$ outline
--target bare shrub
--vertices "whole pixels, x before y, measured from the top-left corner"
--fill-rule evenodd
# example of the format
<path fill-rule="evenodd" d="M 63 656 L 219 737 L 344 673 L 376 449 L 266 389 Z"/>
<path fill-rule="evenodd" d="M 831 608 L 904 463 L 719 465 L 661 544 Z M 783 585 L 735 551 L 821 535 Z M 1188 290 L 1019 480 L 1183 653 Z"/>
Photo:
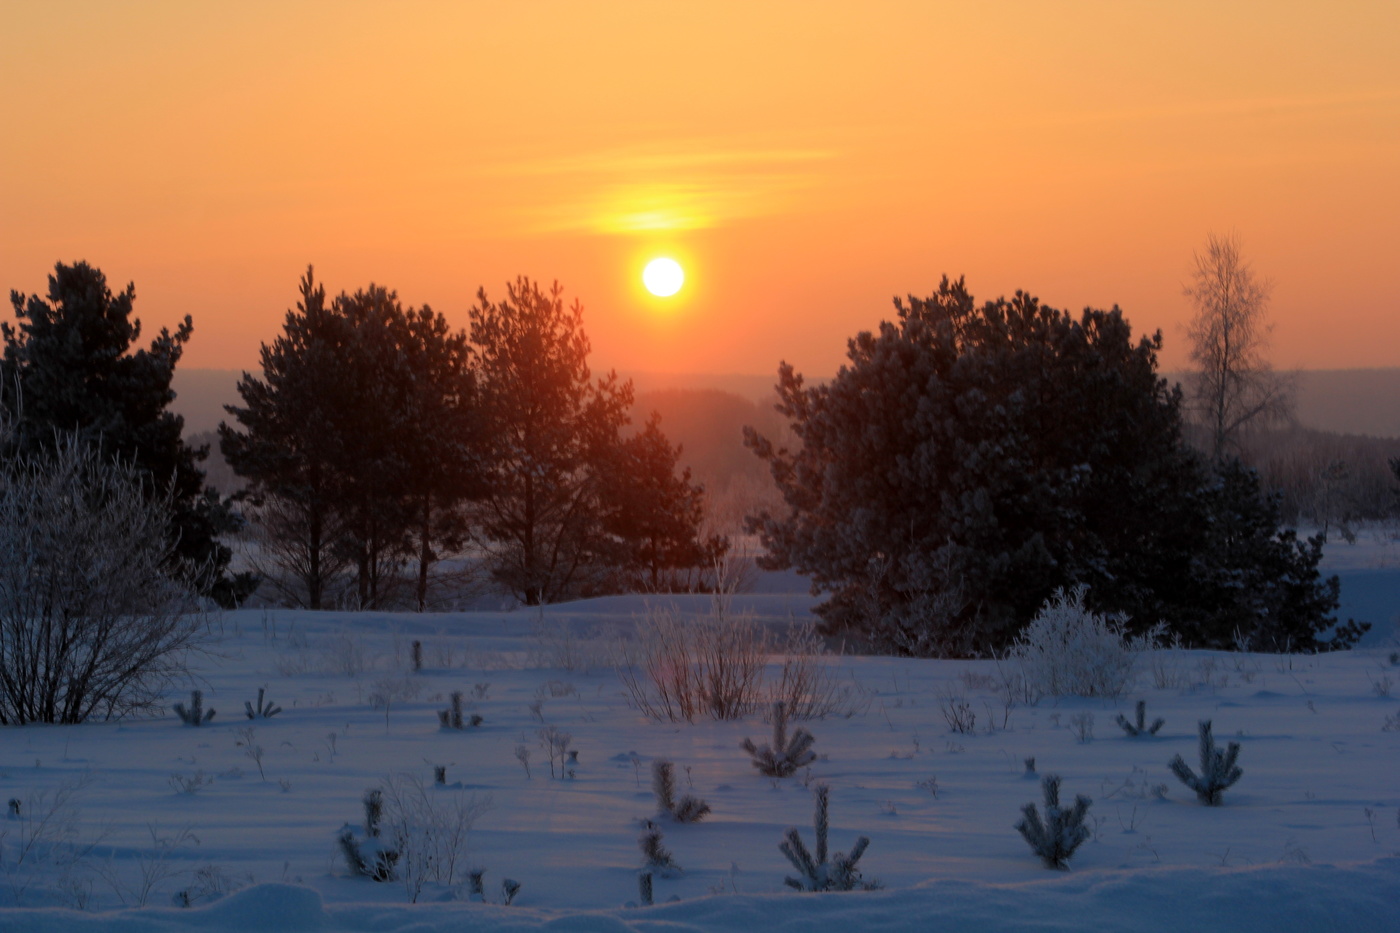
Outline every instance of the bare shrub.
<path fill-rule="evenodd" d="M 468 836 L 477 819 L 491 807 L 491 799 L 468 794 L 436 792 L 414 774 L 396 774 L 383 781 L 383 831 L 392 847 L 398 852 L 397 876 L 404 886 L 411 902 L 416 902 L 425 884 L 431 881 L 451 888 L 466 867 Z"/>
<path fill-rule="evenodd" d="M 829 716 L 848 718 L 865 712 L 871 703 L 872 695 L 852 678 L 843 679 L 839 677 L 835 666 L 826 655 L 820 638 L 812 624 L 793 625 L 789 629 L 787 642 L 781 651 L 782 663 L 775 681 L 770 683 L 766 691 L 765 705 L 771 709 L 773 703 L 781 702 L 788 718 L 795 720 L 823 719 Z"/>
<path fill-rule="evenodd" d="M 970 734 L 975 732 L 975 713 L 964 695 L 954 689 L 950 688 L 937 697 L 939 708 L 951 732 L 962 734 Z"/>
<path fill-rule="evenodd" d="M 107 835 L 105 829 L 88 838 L 80 830 L 80 813 L 75 801 L 93 783 L 94 777 L 89 773 L 60 784 L 52 793 L 43 790 L 31 792 L 23 800 L 11 797 L 8 818 L 0 824 L 0 850 L 5 856 L 0 862 L 0 876 L 8 886 L 15 905 L 20 905 L 29 887 L 36 882 L 55 882 L 59 886 L 76 892 L 86 890 L 88 883 L 80 878 L 85 860 Z"/>
<path fill-rule="evenodd" d="M 1038 696 L 1118 697 L 1131 685 L 1138 656 L 1152 647 L 1163 630 L 1161 624 L 1154 626 L 1141 636 L 1127 635 L 1125 617 L 1099 615 L 1085 608 L 1084 599 L 1087 589 L 1080 586 L 1068 591 L 1058 590 L 1019 636 L 1008 655 L 1008 660 L 1019 667 L 1027 689 Z"/>
<path fill-rule="evenodd" d="M 183 564 L 176 556 L 171 494 L 153 494 L 132 464 L 107 460 L 72 438 L 62 438 L 52 453 L 17 459 L 0 482 L 0 725 L 32 722 L 77 723 L 95 717 L 111 720 L 158 709 L 162 696 L 187 673 L 188 657 L 203 646 L 210 633 L 195 597 L 200 569 Z"/>
<path fill-rule="evenodd" d="M 322 667 L 326 672 L 341 674 L 348 677 L 359 677 L 374 666 L 359 638 L 343 634 L 331 637 L 322 647 Z"/>
<path fill-rule="evenodd" d="M 696 718 L 708 716 L 720 720 L 734 720 L 753 712 L 762 702 L 762 679 L 770 644 L 768 634 L 749 617 L 730 614 L 723 601 L 718 599 L 708 619 L 687 621 L 675 606 L 650 607 L 638 626 L 636 641 L 626 643 L 616 671 L 634 707 L 655 720 L 694 722 Z"/>
<path fill-rule="evenodd" d="M 541 613 L 537 618 L 529 640 L 524 662 L 527 669 L 561 670 L 586 674 L 596 669 L 614 666 L 617 654 L 618 633 L 608 627 L 579 634 L 568 620 L 549 620 Z"/>

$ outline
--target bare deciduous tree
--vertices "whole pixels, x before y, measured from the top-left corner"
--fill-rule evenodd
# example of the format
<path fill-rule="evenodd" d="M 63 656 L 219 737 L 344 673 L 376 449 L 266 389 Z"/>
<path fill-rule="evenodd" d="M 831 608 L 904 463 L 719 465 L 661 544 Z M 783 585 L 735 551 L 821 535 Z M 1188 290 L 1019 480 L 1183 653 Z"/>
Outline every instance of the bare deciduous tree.
<path fill-rule="evenodd" d="M 1238 237 L 1211 235 L 1203 252 L 1194 253 L 1195 270 L 1183 293 L 1191 299 L 1197 311 L 1188 329 L 1194 370 L 1192 401 L 1196 415 L 1207 430 L 1210 452 L 1217 460 L 1238 449 L 1242 434 L 1249 428 L 1287 420 L 1293 412 L 1294 380 L 1273 370 L 1266 356 L 1271 328 L 1267 321 L 1267 306 L 1271 289 L 1270 283 L 1259 279 L 1242 256 Z"/>
<path fill-rule="evenodd" d="M 53 450 L 13 460 L 0 478 L 0 724 L 77 723 L 95 717 L 114 719 L 155 708 L 171 683 L 187 674 L 187 655 L 201 646 L 209 628 L 195 598 L 198 574 L 176 557 L 176 536 L 168 532 L 174 515 L 171 495 L 147 495 L 142 474 L 129 463 L 109 460 L 70 436 L 59 438 Z"/>

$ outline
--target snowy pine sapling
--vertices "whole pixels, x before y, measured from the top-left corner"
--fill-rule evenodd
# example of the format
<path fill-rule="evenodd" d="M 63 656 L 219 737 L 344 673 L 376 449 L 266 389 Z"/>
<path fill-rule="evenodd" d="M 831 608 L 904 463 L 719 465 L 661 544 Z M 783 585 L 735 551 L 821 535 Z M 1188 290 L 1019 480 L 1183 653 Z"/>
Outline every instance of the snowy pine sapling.
<path fill-rule="evenodd" d="M 652 788 L 661 811 L 680 823 L 693 823 L 701 821 L 703 817 L 711 812 L 711 808 L 706 802 L 691 795 L 685 795 L 677 802 L 675 795 L 673 762 L 659 759 L 652 764 Z"/>
<path fill-rule="evenodd" d="M 1146 722 L 1145 715 L 1145 700 L 1138 700 L 1135 709 L 1135 723 L 1130 721 L 1120 713 L 1117 717 L 1117 722 L 1130 737 L 1150 736 L 1155 735 L 1164 724 L 1164 720 L 1158 716 L 1149 726 Z"/>
<path fill-rule="evenodd" d="M 1201 765 L 1201 773 L 1198 777 L 1186 764 L 1180 755 L 1175 756 L 1168 766 L 1182 782 L 1195 791 L 1200 802 L 1209 806 L 1218 806 L 1222 804 L 1224 790 L 1232 786 L 1242 775 L 1242 770 L 1235 765 L 1241 746 L 1236 742 L 1229 742 L 1226 750 L 1222 752 L 1216 748 L 1212 733 L 1212 721 L 1204 720 L 1199 723 L 1199 749 Z"/>
<path fill-rule="evenodd" d="M 271 718 L 283 709 L 279 706 L 275 706 L 269 700 L 265 705 L 264 700 L 265 688 L 259 687 L 256 705 L 249 701 L 245 701 L 245 712 L 248 719 Z"/>
<path fill-rule="evenodd" d="M 744 739 L 740 746 L 753 758 L 752 764 L 764 775 L 770 777 L 789 777 L 801 768 L 816 760 L 816 754 L 810 750 L 815 738 L 805 729 L 798 727 L 789 739 L 786 733 L 787 716 L 785 704 L 780 701 L 773 703 L 773 741 L 771 746 L 766 745 L 759 749 L 749 737 Z"/>
<path fill-rule="evenodd" d="M 1042 821 L 1033 802 L 1023 806 L 1023 818 L 1015 826 L 1047 868 L 1064 869 L 1074 852 L 1090 835 L 1089 829 L 1082 824 L 1092 800 L 1082 795 L 1077 795 L 1074 807 L 1067 810 L 1061 808 L 1059 800 L 1060 776 L 1047 774 L 1042 783 L 1045 807 L 1045 817 Z"/>
<path fill-rule="evenodd" d="M 482 903 L 486 901 L 484 889 L 484 869 L 474 869 L 468 872 L 469 892 L 469 900 L 473 902 Z M 501 888 L 501 904 L 510 905 L 521 889 L 521 883 L 511 878 L 503 878 Z"/>
<path fill-rule="evenodd" d="M 468 717 L 464 717 L 463 702 L 463 693 L 455 690 L 450 696 L 450 707 L 445 710 L 439 710 L 438 715 L 441 729 L 463 730 L 467 726 L 474 728 L 480 726 L 484 721 L 481 715 L 473 713 Z"/>
<path fill-rule="evenodd" d="M 639 901 L 642 906 L 651 906 L 654 902 L 654 896 L 653 875 L 651 871 L 647 870 L 643 870 L 638 874 L 639 894 Z"/>
<path fill-rule="evenodd" d="M 198 727 L 211 720 L 216 712 L 211 708 L 207 712 L 203 709 L 202 700 L 202 690 L 192 690 L 190 705 L 188 709 L 180 702 L 173 703 L 173 710 L 182 721 L 187 725 Z"/>
<path fill-rule="evenodd" d="M 877 881 L 865 882 L 856 866 L 870 842 L 867 836 L 859 836 L 849 855 L 838 852 L 828 862 L 828 815 L 829 787 L 820 783 L 815 790 L 816 801 L 814 819 L 816 842 L 815 854 L 809 852 L 795 827 L 789 829 L 779 848 L 801 875 L 799 878 L 785 877 L 785 884 L 800 891 L 829 891 L 874 890 L 880 886 Z"/>
<path fill-rule="evenodd" d="M 680 866 L 676 863 L 672 854 L 662 843 L 663 835 L 659 826 L 651 820 L 644 820 L 643 830 L 638 839 L 638 845 L 645 858 L 643 869 L 649 869 L 660 873 L 662 877 L 671 877 L 682 872 Z"/>
<path fill-rule="evenodd" d="M 441 728 L 446 729 L 454 728 L 459 729 L 463 728 L 462 695 L 461 691 L 454 691 L 451 695 L 450 705 L 449 709 L 437 711 Z"/>
<path fill-rule="evenodd" d="M 381 882 L 392 881 L 396 877 L 395 866 L 399 859 L 399 852 L 385 844 L 381 839 L 381 825 L 383 814 L 383 795 L 380 789 L 371 789 L 363 799 L 365 815 L 364 841 L 357 838 L 355 829 L 346 824 L 337 838 L 343 855 L 352 874 Z"/>

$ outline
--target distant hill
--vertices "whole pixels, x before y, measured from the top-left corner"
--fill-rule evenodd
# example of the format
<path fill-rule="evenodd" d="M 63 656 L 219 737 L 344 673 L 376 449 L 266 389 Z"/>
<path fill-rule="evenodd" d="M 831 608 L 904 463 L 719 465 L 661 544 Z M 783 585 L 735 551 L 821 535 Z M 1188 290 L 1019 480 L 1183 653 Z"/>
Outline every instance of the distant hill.
<path fill-rule="evenodd" d="M 1379 369 L 1311 370 L 1299 373 L 1298 422 L 1304 427 L 1318 430 L 1386 437 L 1400 437 L 1400 367 Z M 239 370 L 177 369 L 173 384 L 178 396 L 170 408 L 185 417 L 187 434 L 214 430 L 225 415 L 221 406 L 237 402 L 236 385 L 241 374 Z M 775 398 L 776 375 L 732 374 L 671 374 L 644 372 L 631 374 L 638 395 L 669 389 L 718 390 L 741 397 L 766 409 Z M 1182 373 L 1167 374 L 1167 379 L 1181 381 Z"/>
<path fill-rule="evenodd" d="M 199 369 L 177 368 L 173 383 L 177 396 L 170 409 L 185 417 L 185 435 L 215 430 L 219 422 L 227 418 L 223 405 L 238 403 L 236 385 L 243 371 L 227 369 Z M 771 402 L 776 400 L 776 375 L 726 374 L 668 374 L 652 372 L 621 374 L 632 379 L 637 395 L 663 390 L 719 390 L 762 405 L 769 411 Z"/>

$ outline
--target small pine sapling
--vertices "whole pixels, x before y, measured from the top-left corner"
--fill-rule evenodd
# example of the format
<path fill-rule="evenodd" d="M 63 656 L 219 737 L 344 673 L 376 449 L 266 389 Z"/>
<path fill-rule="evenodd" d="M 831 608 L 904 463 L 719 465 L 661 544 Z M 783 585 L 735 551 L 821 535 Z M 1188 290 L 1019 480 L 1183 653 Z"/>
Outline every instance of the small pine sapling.
<path fill-rule="evenodd" d="M 1061 808 L 1059 800 L 1060 776 L 1048 774 L 1042 781 L 1046 817 L 1042 821 L 1033 802 L 1023 806 L 1023 819 L 1014 826 L 1048 868 L 1063 869 L 1067 867 L 1067 862 L 1079 845 L 1091 836 L 1089 829 L 1083 825 L 1085 816 L 1092 802 L 1088 797 L 1077 795 L 1074 807 L 1067 810 Z"/>
<path fill-rule="evenodd" d="M 669 850 L 665 848 L 662 842 L 663 835 L 660 827 L 652 820 L 644 820 L 643 830 L 638 839 L 638 844 L 645 860 L 643 868 L 658 872 L 664 877 L 672 877 L 682 871 Z"/>
<path fill-rule="evenodd" d="M 1120 726 L 1130 737 L 1151 736 L 1155 735 L 1164 724 L 1164 720 L 1158 716 L 1149 726 L 1146 722 L 1145 700 L 1140 700 L 1136 702 L 1135 713 L 1135 723 L 1130 721 L 1120 713 L 1117 717 L 1117 721 Z"/>
<path fill-rule="evenodd" d="M 867 836 L 859 836 L 849 855 L 838 852 L 828 862 L 829 788 L 820 783 L 815 790 L 816 801 L 814 819 L 816 846 L 815 855 L 807 849 L 796 828 L 789 828 L 779 848 L 801 875 L 799 878 L 785 877 L 785 885 L 801 891 L 829 891 L 874 890 L 880 886 L 877 881 L 865 882 L 856 866 L 870 842 Z"/>
<path fill-rule="evenodd" d="M 282 711 L 282 707 L 273 705 L 270 701 L 264 703 L 265 688 L 259 687 L 258 692 L 256 706 L 251 701 L 245 701 L 245 712 L 248 719 L 269 718 Z"/>
<path fill-rule="evenodd" d="M 1024 758 L 1024 763 L 1025 769 L 1023 777 L 1029 779 L 1033 779 L 1037 777 L 1036 764 L 1036 760 L 1034 756 Z"/>
<path fill-rule="evenodd" d="M 379 789 L 369 790 L 363 799 L 365 815 L 365 840 L 358 839 L 354 829 L 348 825 L 342 829 L 338 841 L 348 866 L 353 874 L 379 882 L 393 881 L 396 877 L 395 866 L 399 859 L 399 852 L 384 844 L 380 837 L 383 811 L 383 794 Z"/>
<path fill-rule="evenodd" d="M 463 700 L 463 693 L 455 690 L 450 696 L 450 705 L 448 709 L 437 711 L 441 729 L 462 730 L 467 727 L 475 728 L 480 726 L 485 720 L 478 714 L 464 715 Z"/>
<path fill-rule="evenodd" d="M 1178 754 L 1169 764 L 1170 769 L 1182 782 L 1195 791 L 1200 802 L 1209 806 L 1218 806 L 1222 804 L 1224 790 L 1232 786 L 1242 775 L 1242 770 L 1235 765 L 1241 746 L 1236 742 L 1229 742 L 1225 752 L 1216 748 L 1212 733 L 1212 721 L 1204 720 L 1199 723 L 1199 749 L 1201 765 L 1201 775 L 1196 775 Z"/>
<path fill-rule="evenodd" d="M 816 754 L 810 750 L 815 738 L 806 730 L 798 727 L 789 739 L 786 733 L 787 718 L 785 705 L 781 700 L 773 704 L 773 743 L 760 748 L 749 738 L 744 739 L 740 746 L 752 757 L 752 765 L 766 776 L 780 778 L 790 776 L 800 769 L 816 760 Z"/>
<path fill-rule="evenodd" d="M 712 811 L 707 802 L 690 795 L 685 795 L 678 802 L 675 797 L 673 762 L 658 759 L 652 765 L 653 779 L 652 786 L 660 810 L 679 823 L 697 823 Z"/>
<path fill-rule="evenodd" d="M 507 906 L 511 905 L 521 889 L 521 883 L 511 878 L 502 878 L 502 903 Z"/>
<path fill-rule="evenodd" d="M 642 906 L 650 906 L 654 904 L 653 885 L 653 875 L 651 871 L 644 870 L 639 873 L 638 879 L 639 889 L 639 901 Z"/>
<path fill-rule="evenodd" d="M 411 648 L 411 652 L 412 668 L 415 673 L 421 672 L 423 665 L 423 648 L 421 640 L 413 640 Z"/>
<path fill-rule="evenodd" d="M 188 709 L 180 702 L 173 703 L 173 710 L 186 725 L 198 727 L 210 721 L 215 716 L 215 711 L 211 708 L 207 712 L 203 709 L 202 700 L 202 690 L 192 690 L 190 705 Z"/>

